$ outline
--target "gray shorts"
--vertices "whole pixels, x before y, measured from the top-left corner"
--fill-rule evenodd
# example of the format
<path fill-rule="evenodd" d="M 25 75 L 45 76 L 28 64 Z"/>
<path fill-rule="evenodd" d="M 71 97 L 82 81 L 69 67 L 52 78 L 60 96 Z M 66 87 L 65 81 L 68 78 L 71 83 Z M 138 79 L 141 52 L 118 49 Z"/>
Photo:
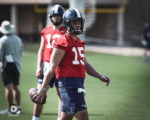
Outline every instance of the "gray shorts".
<path fill-rule="evenodd" d="M 42 64 L 42 76 L 38 78 L 38 83 L 41 84 L 43 83 L 44 73 L 46 72 L 48 63 L 44 62 Z M 58 80 L 56 80 L 56 78 L 55 73 L 52 79 L 49 83 L 49 87 L 53 88 L 53 87 L 55 83 L 55 87 L 58 87 Z"/>

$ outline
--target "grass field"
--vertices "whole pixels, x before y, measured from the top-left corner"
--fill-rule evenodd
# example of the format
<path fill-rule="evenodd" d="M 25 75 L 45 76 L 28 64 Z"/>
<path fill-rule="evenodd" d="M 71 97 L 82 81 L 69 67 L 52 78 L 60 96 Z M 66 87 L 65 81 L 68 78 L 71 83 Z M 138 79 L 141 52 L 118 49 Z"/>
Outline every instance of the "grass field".
<path fill-rule="evenodd" d="M 150 93 L 149 95 L 150 89 L 150 62 L 144 63 L 141 57 L 129 57 L 113 55 L 96 53 L 92 52 L 87 52 L 86 56 L 89 62 L 98 70 L 102 73 L 109 75 L 112 81 L 109 87 L 106 87 L 104 83 L 101 82 L 97 79 L 91 77 L 87 75 L 85 82 L 85 87 L 87 91 L 87 95 L 85 97 L 88 106 L 89 116 L 90 120 L 150 120 Z M 36 86 L 36 79 L 35 75 L 36 63 L 36 53 L 24 53 L 22 61 L 23 64 L 20 84 L 20 88 L 22 95 L 22 102 L 21 104 L 23 112 L 20 116 L 13 116 L 15 117 L 4 115 L 0 115 L 0 120 L 31 120 L 32 116 L 33 104 L 29 99 L 28 92 L 29 88 Z M 57 96 L 54 88 L 49 90 L 48 94 L 47 103 L 44 108 L 43 113 L 41 116 L 41 120 L 56 120 L 57 116 Z M 0 109 L 5 109 L 7 106 L 4 95 L 4 88 L 0 80 Z"/>

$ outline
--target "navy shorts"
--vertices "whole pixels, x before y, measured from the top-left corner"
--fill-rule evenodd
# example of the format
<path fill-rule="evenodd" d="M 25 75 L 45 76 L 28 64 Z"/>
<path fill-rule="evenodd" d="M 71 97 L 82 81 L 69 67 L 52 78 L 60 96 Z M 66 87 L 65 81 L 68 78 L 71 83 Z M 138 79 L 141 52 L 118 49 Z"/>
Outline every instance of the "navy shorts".
<path fill-rule="evenodd" d="M 20 74 L 15 64 L 16 63 L 7 63 L 5 68 L 4 69 L 2 73 L 2 78 L 4 86 L 8 85 L 12 83 L 15 85 L 19 85 L 19 82 Z"/>
<path fill-rule="evenodd" d="M 85 93 L 81 91 L 78 90 L 80 89 L 84 90 L 83 83 L 84 83 L 84 79 L 82 78 L 75 78 L 67 77 L 65 78 L 60 78 L 58 81 L 59 90 L 61 97 L 62 100 L 61 109 L 62 112 L 66 112 L 69 115 L 74 114 L 79 111 L 87 109 L 84 97 Z"/>
<path fill-rule="evenodd" d="M 42 63 L 42 75 L 39 79 L 38 77 L 38 83 L 41 84 L 43 83 L 44 73 L 46 72 L 48 63 L 44 63 L 46 62 Z M 55 73 L 54 75 L 50 82 L 49 83 L 49 87 L 53 88 L 54 84 L 56 85 L 54 86 L 58 88 L 58 80 L 56 80 L 56 78 Z"/>

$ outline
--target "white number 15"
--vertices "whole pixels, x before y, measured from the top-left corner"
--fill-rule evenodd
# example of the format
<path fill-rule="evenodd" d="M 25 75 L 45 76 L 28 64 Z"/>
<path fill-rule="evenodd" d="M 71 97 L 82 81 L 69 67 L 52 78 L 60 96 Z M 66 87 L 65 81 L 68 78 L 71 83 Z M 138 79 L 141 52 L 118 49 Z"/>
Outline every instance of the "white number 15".
<path fill-rule="evenodd" d="M 79 47 L 76 49 L 77 48 L 73 47 L 72 50 L 75 54 L 75 59 L 71 62 L 75 65 L 76 65 L 80 63 L 83 65 L 84 65 L 84 61 L 82 60 L 79 61 L 78 58 L 77 50 L 79 51 L 79 53 L 80 57 L 84 58 L 84 54 L 82 53 L 83 49 L 83 47 Z"/>

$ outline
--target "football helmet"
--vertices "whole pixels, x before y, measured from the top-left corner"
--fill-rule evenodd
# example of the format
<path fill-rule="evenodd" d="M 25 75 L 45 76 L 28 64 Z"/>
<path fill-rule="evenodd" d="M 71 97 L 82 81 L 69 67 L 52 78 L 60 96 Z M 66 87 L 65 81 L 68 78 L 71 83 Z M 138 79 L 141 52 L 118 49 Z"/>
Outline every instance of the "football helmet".
<path fill-rule="evenodd" d="M 74 8 L 75 9 L 70 9 L 65 12 L 63 16 L 63 24 L 66 29 L 70 31 L 71 30 L 73 30 L 73 33 L 77 35 L 80 34 L 84 33 L 83 32 L 84 24 L 84 19 L 80 11 L 79 10 Z M 80 30 L 75 30 L 71 24 L 71 21 L 80 21 L 81 22 L 81 26 Z"/>
<path fill-rule="evenodd" d="M 60 21 L 55 23 L 54 21 L 53 23 L 52 16 L 57 15 L 61 15 L 61 18 L 63 15 L 65 11 L 65 10 L 61 5 L 57 4 L 55 5 L 51 8 L 49 12 L 49 16 L 51 21 L 54 25 L 58 25 L 62 23 L 62 18 L 61 19 Z"/>

